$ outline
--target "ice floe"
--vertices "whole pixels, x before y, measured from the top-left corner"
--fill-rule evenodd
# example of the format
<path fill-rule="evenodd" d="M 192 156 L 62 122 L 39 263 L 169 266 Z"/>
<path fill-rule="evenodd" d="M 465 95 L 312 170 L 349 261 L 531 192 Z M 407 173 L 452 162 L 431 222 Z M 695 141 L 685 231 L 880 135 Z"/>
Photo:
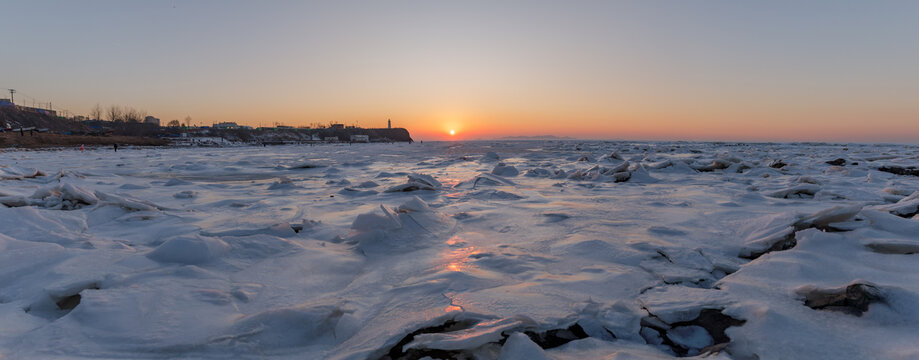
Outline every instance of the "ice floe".
<path fill-rule="evenodd" d="M 126 149 L 115 158 L 71 151 L 10 151 L 0 169 L 0 358 L 172 358 L 385 359 L 444 358 L 519 359 L 667 358 L 752 359 L 918 358 L 919 290 L 919 176 L 915 176 L 916 146 L 806 143 L 776 144 L 594 141 L 471 142 L 169 149 Z"/>

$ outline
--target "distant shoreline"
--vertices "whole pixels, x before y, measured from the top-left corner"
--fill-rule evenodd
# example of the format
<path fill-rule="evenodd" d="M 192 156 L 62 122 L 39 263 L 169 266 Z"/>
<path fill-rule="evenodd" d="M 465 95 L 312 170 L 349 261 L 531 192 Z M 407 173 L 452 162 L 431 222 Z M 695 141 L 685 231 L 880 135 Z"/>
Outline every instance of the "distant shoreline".
<path fill-rule="evenodd" d="M 496 140 L 578 140 L 575 138 L 563 136 L 545 135 L 538 135 L 536 136 L 507 136 L 495 139 Z"/>
<path fill-rule="evenodd" d="M 112 147 L 116 143 L 120 146 L 128 145 L 139 146 L 170 146 L 170 141 L 161 138 L 130 136 L 98 136 L 76 135 L 67 135 L 43 133 L 34 133 L 31 135 L 27 132 L 23 134 L 16 132 L 5 132 L 0 134 L 0 148 L 7 149 L 38 149 L 70 147 L 91 146 L 96 147 L 101 146 Z"/>

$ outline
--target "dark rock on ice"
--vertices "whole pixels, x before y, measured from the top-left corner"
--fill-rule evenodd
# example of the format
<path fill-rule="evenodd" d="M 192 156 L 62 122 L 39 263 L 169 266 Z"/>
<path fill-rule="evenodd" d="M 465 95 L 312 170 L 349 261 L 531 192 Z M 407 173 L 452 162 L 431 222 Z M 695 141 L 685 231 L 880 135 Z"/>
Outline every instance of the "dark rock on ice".
<path fill-rule="evenodd" d="M 919 244 L 899 243 L 870 243 L 866 245 L 866 246 L 873 251 L 878 253 L 887 254 L 902 254 L 906 255 L 919 253 Z"/>
<path fill-rule="evenodd" d="M 303 163 L 299 164 L 293 165 L 287 167 L 287 168 L 292 170 L 297 169 L 310 169 L 324 167 L 324 165 L 313 163 Z"/>
<path fill-rule="evenodd" d="M 56 302 L 57 307 L 62 310 L 71 310 L 75 308 L 80 303 L 81 299 L 81 295 L 79 293 L 61 299 Z"/>
<path fill-rule="evenodd" d="M 805 305 L 816 310 L 822 310 L 839 311 L 850 315 L 861 316 L 864 312 L 868 311 L 871 303 L 883 301 L 884 298 L 881 290 L 873 285 L 862 283 L 852 283 L 844 287 L 832 289 L 820 289 L 812 286 L 799 289 L 798 293 L 804 296 Z"/>
<path fill-rule="evenodd" d="M 837 159 L 824 162 L 827 164 L 837 166 L 845 166 L 847 162 L 845 159 L 841 158 L 837 158 Z"/>
<path fill-rule="evenodd" d="M 919 176 L 919 170 L 914 167 L 910 167 L 890 166 L 883 166 L 878 168 L 879 171 L 886 172 L 898 175 L 904 175 Z"/>

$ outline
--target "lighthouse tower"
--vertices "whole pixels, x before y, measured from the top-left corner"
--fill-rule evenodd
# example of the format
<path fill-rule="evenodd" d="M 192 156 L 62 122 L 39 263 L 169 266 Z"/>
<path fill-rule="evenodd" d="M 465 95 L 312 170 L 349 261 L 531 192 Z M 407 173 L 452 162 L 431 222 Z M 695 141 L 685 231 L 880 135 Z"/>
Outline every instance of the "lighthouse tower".
<path fill-rule="evenodd" d="M 388 124 L 387 128 L 389 129 L 393 128 L 391 126 L 391 119 L 388 119 Z"/>

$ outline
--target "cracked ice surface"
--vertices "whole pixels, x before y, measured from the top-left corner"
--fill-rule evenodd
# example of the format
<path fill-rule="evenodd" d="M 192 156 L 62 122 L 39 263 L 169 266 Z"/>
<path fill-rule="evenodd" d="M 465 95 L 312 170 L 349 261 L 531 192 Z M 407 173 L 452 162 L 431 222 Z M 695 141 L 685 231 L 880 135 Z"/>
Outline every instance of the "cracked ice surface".
<path fill-rule="evenodd" d="M 338 359 L 443 357 L 493 359 L 667 358 L 703 354 L 729 359 L 850 358 L 912 359 L 919 357 L 915 336 L 919 321 L 919 217 L 916 213 L 919 177 L 879 170 L 918 165 L 918 147 L 887 145 L 664 143 L 547 141 L 159 149 L 81 152 L 68 150 L 5 152 L 0 172 L 0 358 L 327 358 Z"/>

